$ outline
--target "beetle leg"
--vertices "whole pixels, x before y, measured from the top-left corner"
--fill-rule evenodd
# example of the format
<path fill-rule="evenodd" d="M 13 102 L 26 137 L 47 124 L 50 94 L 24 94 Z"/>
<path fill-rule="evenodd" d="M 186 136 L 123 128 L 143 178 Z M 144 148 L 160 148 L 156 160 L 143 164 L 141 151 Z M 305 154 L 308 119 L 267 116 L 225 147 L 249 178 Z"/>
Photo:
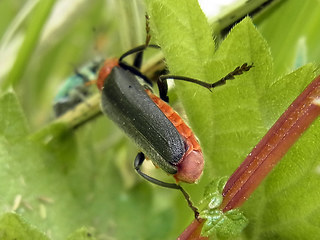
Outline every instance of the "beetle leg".
<path fill-rule="evenodd" d="M 122 62 L 124 58 L 135 53 L 137 53 L 143 51 L 147 48 L 151 48 L 160 49 L 160 46 L 153 44 L 146 45 L 144 44 L 129 50 L 120 56 L 119 61 L 120 62 Z"/>
<path fill-rule="evenodd" d="M 134 161 L 134 167 L 138 174 L 144 178 L 148 181 L 159 186 L 168 188 L 180 190 L 183 193 L 184 197 L 188 203 L 188 206 L 191 208 L 195 215 L 195 218 L 198 219 L 199 217 L 199 213 L 198 209 L 194 206 L 193 207 L 193 203 L 191 202 L 189 194 L 179 185 L 174 183 L 167 183 L 154 178 L 140 171 L 142 170 L 140 169 L 145 159 L 145 155 L 141 152 L 139 152 L 136 157 Z"/>
<path fill-rule="evenodd" d="M 180 189 L 181 187 L 182 186 L 173 183 L 169 183 L 163 182 L 157 179 L 153 178 L 148 175 L 144 174 L 146 173 L 141 172 L 141 169 L 140 169 L 145 159 L 145 155 L 141 152 L 139 153 L 138 153 L 135 159 L 134 163 L 134 167 L 138 174 L 140 175 L 148 181 L 160 186 L 168 188 L 176 189 Z"/>
<path fill-rule="evenodd" d="M 122 55 L 119 59 L 119 65 L 123 68 L 129 71 L 135 75 L 141 77 L 144 81 L 152 86 L 153 85 L 151 81 L 144 75 L 139 70 L 142 64 L 143 56 L 143 52 L 147 47 L 155 48 L 159 49 L 160 47 L 157 45 L 149 44 L 151 45 L 142 45 L 128 51 Z M 125 59 L 123 58 L 135 53 L 137 53 L 135 58 L 134 61 L 133 66 L 128 64 L 122 60 Z"/>
<path fill-rule="evenodd" d="M 167 78 L 163 78 L 161 77 L 166 75 L 161 75 L 163 76 L 160 76 L 158 81 L 157 82 L 158 87 L 159 91 L 160 98 L 164 101 L 168 103 L 169 101 L 169 97 L 167 96 L 168 90 Z"/>
<path fill-rule="evenodd" d="M 213 83 L 209 83 L 195 79 L 182 76 L 170 75 L 164 75 L 159 77 L 160 81 L 163 82 L 167 79 L 181 80 L 194 83 L 204 87 L 210 90 L 218 86 L 223 85 L 225 84 L 227 80 L 233 80 L 236 75 L 240 75 L 247 71 L 249 71 L 253 66 L 253 64 L 249 65 L 246 63 L 245 63 L 242 65 L 237 67 L 236 69 L 229 73 L 224 77 L 217 81 Z"/>
<path fill-rule="evenodd" d="M 150 29 L 150 24 L 149 22 L 150 18 L 148 14 L 146 12 L 145 16 L 146 22 L 146 40 L 145 45 L 148 46 L 150 42 L 151 38 Z"/>
<path fill-rule="evenodd" d="M 226 80 L 233 80 L 236 75 L 240 75 L 247 71 L 249 71 L 253 66 L 253 64 L 249 65 L 246 63 L 245 63 L 240 66 L 239 66 L 233 71 L 229 73 L 224 77 L 222 78 L 218 81 L 214 83 L 212 83 L 210 88 L 213 88 L 218 86 L 223 85 L 226 83 Z"/>
<path fill-rule="evenodd" d="M 139 69 L 141 68 L 143 57 L 143 51 L 147 49 L 147 48 L 151 48 L 160 49 L 160 46 L 153 44 L 149 44 L 151 37 L 149 33 L 150 28 L 149 27 L 149 19 L 147 14 L 146 16 L 146 29 L 147 33 L 146 38 L 146 43 L 135 48 L 131 49 L 123 54 L 119 59 L 119 65 L 123 68 L 140 77 L 146 82 L 152 86 L 152 82 L 144 75 L 141 73 Z M 137 53 L 135 57 L 133 65 L 128 64 L 123 61 L 124 57 Z"/>
<path fill-rule="evenodd" d="M 140 69 L 142 64 L 143 56 L 143 51 L 139 52 L 138 52 L 135 57 L 134 60 L 133 66 L 138 69 Z"/>
<path fill-rule="evenodd" d="M 150 30 L 150 26 L 149 21 L 150 17 L 149 17 L 146 12 L 145 16 L 146 22 L 146 33 L 145 48 L 147 48 L 149 44 L 151 39 Z M 137 68 L 138 69 L 140 69 L 142 64 L 143 56 L 143 52 L 145 51 L 141 51 L 137 53 L 134 60 L 133 66 Z"/>

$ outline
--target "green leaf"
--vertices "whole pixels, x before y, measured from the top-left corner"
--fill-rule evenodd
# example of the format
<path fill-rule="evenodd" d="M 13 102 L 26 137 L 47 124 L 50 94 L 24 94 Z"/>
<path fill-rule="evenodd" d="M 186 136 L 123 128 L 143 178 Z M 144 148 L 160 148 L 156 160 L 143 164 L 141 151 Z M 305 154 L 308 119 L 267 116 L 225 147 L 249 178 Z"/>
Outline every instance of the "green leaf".
<path fill-rule="evenodd" d="M 0 215 L 15 210 L 29 226 L 34 226 L 52 239 L 64 239 L 85 236 L 86 230 L 78 228 L 85 226 L 99 239 L 175 239 L 191 221 L 193 217 L 179 192 L 158 188 L 140 179 L 133 170 L 132 161 L 138 151 L 108 119 L 104 117 L 92 120 L 74 131 L 66 131 L 64 125 L 52 125 L 38 134 L 32 134 L 52 120 L 52 100 L 60 83 L 77 67 L 99 55 L 105 57 L 119 56 L 125 51 L 144 42 L 144 8 L 138 1 L 83 1 L 63 6 L 65 15 L 51 15 L 52 21 L 47 26 L 51 1 L 42 4 L 33 19 L 37 20 L 36 27 L 28 31 L 28 40 L 18 52 L 13 51 L 32 17 L 26 16 L 27 21 L 23 21 L 12 27 L 27 7 L 16 0 L 0 0 L 0 33 L 8 38 L 1 38 L 2 52 L 1 77 L 11 71 L 10 78 L 2 77 L 6 84 L 15 83 L 18 99 L 13 93 L 4 93 L 0 99 Z M 254 23 L 268 42 L 272 50 L 274 74 L 269 64 L 269 48 L 251 24 L 243 25 L 229 41 L 223 51 L 221 44 L 214 56 L 215 45 L 212 40 L 211 31 L 196 1 L 157 1 L 147 0 L 148 7 L 154 6 L 151 18 L 152 40 L 163 46 L 172 73 L 198 78 L 210 82 L 215 81 L 246 61 L 254 63 L 255 67 L 245 74 L 210 92 L 193 84 L 177 82 L 174 95 L 182 99 L 192 127 L 201 141 L 205 155 L 206 167 L 200 183 L 186 187 L 195 203 L 202 199 L 204 187 L 216 176 L 223 176 L 231 174 L 252 148 L 291 102 L 313 77 L 313 66 L 309 65 L 288 76 L 284 74 L 307 62 L 319 62 L 319 0 L 302 1 L 298 0 L 284 1 L 269 11 Z M 250 222 L 240 239 L 314 239 L 318 234 L 317 229 L 320 224 L 317 207 L 318 191 L 318 133 L 319 126 L 316 122 L 298 142 L 242 209 Z M 151 165 L 146 167 L 151 174 L 166 179 Z M 41 28 L 46 31 L 37 42 Z M 257 46 L 256 41 L 260 42 L 260 50 L 253 51 Z M 302 61 L 296 65 L 299 51 Z"/>
<path fill-rule="evenodd" d="M 262 18 L 258 21 L 256 23 L 259 29 L 268 42 L 274 57 L 274 62 L 275 72 L 279 74 L 292 71 L 306 63 L 311 62 L 319 63 L 320 50 L 319 41 L 319 35 L 317 31 L 319 27 L 320 15 L 320 3 L 316 0 L 312 0 L 305 2 L 297 0 L 291 1 L 283 1 L 274 8 L 267 18 Z"/>
<path fill-rule="evenodd" d="M 99 136 L 107 147 L 97 155 L 92 144 L 92 139 L 97 139 L 98 135 L 93 135 L 91 126 L 85 127 L 75 132 L 66 132 L 62 135 L 63 126 L 55 125 L 30 138 L 26 137 L 26 123 L 15 95 L 10 92 L 3 95 L 0 99 L 0 106 L 11 106 L 3 118 L 2 123 L 13 122 L 17 127 L 13 128 L 7 127 L 7 131 L 0 138 L 0 214 L 15 211 L 23 216 L 28 224 L 34 225 L 54 239 L 64 239 L 81 226 L 93 227 L 99 236 L 120 239 L 131 239 L 146 238 L 163 239 L 172 228 L 173 218 L 173 213 L 166 211 L 166 204 L 160 204 L 161 208 L 153 208 L 153 198 L 151 186 L 143 181 L 137 185 L 137 176 L 131 177 L 130 183 L 130 174 L 134 174 L 132 163 L 128 159 L 135 159 L 132 154 L 127 154 L 123 147 L 123 139 L 114 137 L 119 133 L 113 126 L 105 127 L 107 119 L 101 118 L 96 123 L 99 129 L 109 129 L 110 133 L 102 134 L 99 130 Z M 75 237 L 80 235 L 81 233 L 75 233 Z M 118 159 L 114 160 L 117 152 Z M 135 148 L 129 152 L 136 152 Z M 82 148 L 77 146 L 87 146 Z M 162 227 L 158 228 L 159 223 Z"/>
<path fill-rule="evenodd" d="M 171 73 L 179 75 L 185 75 L 191 77 L 197 77 L 203 79 L 207 79 L 210 75 L 210 71 L 200 71 L 203 69 L 208 69 L 214 52 L 214 43 L 212 40 L 210 27 L 197 1 L 164 1 L 157 0 L 153 1 L 145 1 L 151 18 L 151 26 L 155 37 L 160 45 L 165 56 L 173 56 L 179 53 L 179 56 L 165 58 Z M 181 63 L 181 59 L 185 59 L 184 63 Z M 174 22 L 174 26 L 170 25 Z"/>
<path fill-rule="evenodd" d="M 6 213 L 8 214 L 3 214 L 0 218 L 0 239 L 5 240 L 19 239 L 28 240 L 47 240 L 50 238 L 48 238 L 42 233 L 38 230 L 28 224 L 16 214 L 12 213 Z"/>
<path fill-rule="evenodd" d="M 191 126 L 200 140 L 205 156 L 205 170 L 202 178 L 198 186 L 189 187 L 191 191 L 198 194 L 200 188 L 208 184 L 214 176 L 223 176 L 231 174 L 277 119 L 291 103 L 315 76 L 315 67 L 310 64 L 305 66 L 286 76 L 274 75 L 271 53 L 267 43 L 248 18 L 245 19 L 235 27 L 221 44 L 211 60 L 206 61 L 208 55 L 203 53 L 203 44 L 195 44 L 197 38 L 207 38 L 200 29 L 199 35 L 197 31 L 185 35 L 180 22 L 187 22 L 189 26 L 194 26 L 185 19 L 194 19 L 194 15 L 183 14 L 172 1 L 151 1 L 148 5 L 148 11 L 155 27 L 154 31 L 155 37 L 162 48 L 171 73 L 199 79 L 209 82 L 214 82 L 244 63 L 254 63 L 254 68 L 231 81 L 227 81 L 225 86 L 214 89 L 212 93 L 203 88 L 189 83 L 176 81 L 175 90 L 178 94 L 184 106 Z M 318 170 L 319 162 L 316 157 L 319 153 L 317 145 L 320 133 L 318 120 L 310 128 L 299 140 L 244 206 L 244 214 L 249 218 L 249 224 L 245 231 L 245 239 L 269 239 L 274 238 L 285 239 L 310 239 L 318 235 L 320 230 L 311 221 L 319 222 L 320 218 L 311 213 L 319 207 L 319 194 L 318 187 L 319 177 Z M 192 1 L 179 1 L 179 5 L 183 8 L 190 6 Z M 195 60 L 201 59 L 202 53 L 205 61 L 195 64 Z M 195 22 L 200 22 L 201 15 L 197 15 Z M 160 20 L 167 15 L 165 22 Z M 185 56 L 185 52 L 192 53 Z M 208 52 L 212 50 L 209 45 Z"/>
<path fill-rule="evenodd" d="M 4 93 L 0 97 L 0 107 L 1 111 L 0 118 L 0 134 L 4 137 L 9 141 L 15 141 L 20 139 L 28 134 L 28 129 L 26 120 L 24 116 L 20 105 L 15 95 L 12 91 Z M 7 117 L 10 116 L 10 118 Z"/>

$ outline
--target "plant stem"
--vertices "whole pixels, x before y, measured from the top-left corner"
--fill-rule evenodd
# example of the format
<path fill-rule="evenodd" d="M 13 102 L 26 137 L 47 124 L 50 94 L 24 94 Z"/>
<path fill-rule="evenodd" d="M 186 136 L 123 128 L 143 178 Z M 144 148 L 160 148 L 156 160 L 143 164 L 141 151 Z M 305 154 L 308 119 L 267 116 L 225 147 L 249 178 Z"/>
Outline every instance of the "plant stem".
<path fill-rule="evenodd" d="M 295 100 L 276 122 L 262 139 L 253 149 L 244 161 L 228 180 L 222 193 L 224 198 L 221 207 L 224 212 L 241 206 L 249 197 L 267 175 L 288 151 L 291 146 L 295 143 L 302 134 L 320 114 L 320 76 L 317 76 Z"/>

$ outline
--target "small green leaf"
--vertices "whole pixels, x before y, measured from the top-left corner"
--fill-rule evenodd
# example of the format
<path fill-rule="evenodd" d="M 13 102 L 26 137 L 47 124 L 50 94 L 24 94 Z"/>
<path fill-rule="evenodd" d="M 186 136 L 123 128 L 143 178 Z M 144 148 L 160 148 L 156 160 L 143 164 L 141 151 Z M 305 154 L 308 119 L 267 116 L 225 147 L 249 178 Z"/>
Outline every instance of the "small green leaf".
<path fill-rule="evenodd" d="M 248 219 L 244 215 L 239 209 L 232 210 L 224 213 L 219 207 L 222 202 L 222 191 L 227 179 L 226 177 L 214 179 L 206 188 L 204 193 L 204 197 L 200 204 L 200 218 L 205 219 L 203 227 L 201 236 L 208 236 L 214 239 L 233 239 L 241 234 L 243 230 L 248 224 Z"/>
<path fill-rule="evenodd" d="M 27 223 L 19 216 L 17 214 L 11 213 L 5 213 L 7 214 L 3 214 L 0 218 L 0 239 L 3 240 L 21 239 L 26 240 L 50 240 L 45 235 L 38 230 L 31 226 Z"/>
<path fill-rule="evenodd" d="M 244 215 L 239 209 L 234 209 L 229 211 L 225 213 L 218 209 L 211 209 L 203 212 L 201 215 L 202 218 L 206 219 L 202 231 L 202 236 L 208 236 L 214 239 L 234 239 L 240 236 L 245 227 L 248 225 L 248 219 Z"/>

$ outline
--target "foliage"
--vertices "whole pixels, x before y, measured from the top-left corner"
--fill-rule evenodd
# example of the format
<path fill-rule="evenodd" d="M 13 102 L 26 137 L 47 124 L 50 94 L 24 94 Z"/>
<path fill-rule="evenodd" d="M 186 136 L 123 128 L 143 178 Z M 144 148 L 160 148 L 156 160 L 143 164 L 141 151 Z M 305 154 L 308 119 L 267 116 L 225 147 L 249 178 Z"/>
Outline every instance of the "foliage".
<path fill-rule="evenodd" d="M 97 53 L 104 56 L 118 56 L 124 51 L 142 42 L 144 38 L 144 10 L 140 3 L 135 1 L 108 1 L 109 5 L 105 6 L 103 1 L 88 2 L 76 5 L 68 18 L 63 19 L 63 27 L 45 34 L 47 26 L 42 21 L 37 27 L 37 31 L 24 31 L 33 19 L 29 17 L 34 13 L 31 9 L 18 27 L 2 25 L 5 21 L 13 23 L 21 5 L 19 1 L 2 1 L 0 31 L 7 34 L 9 29 L 15 32 L 8 41 L 1 41 L 1 59 L 6 59 L 6 73 L 17 71 L 14 76 L 2 74 L 1 80 L 15 87 L 0 94 L 0 239 L 114 239 L 175 239 L 192 220 L 192 215 L 179 192 L 152 186 L 135 175 L 132 165 L 137 150 L 107 118 L 101 117 L 87 123 L 79 129 L 71 130 L 60 124 L 50 124 L 52 114 L 51 103 L 60 81 L 67 77 L 72 71 L 71 63 L 77 66 L 94 58 L 97 54 L 94 48 L 96 38 L 108 42 Z M 212 92 L 189 83 L 177 82 L 173 94 L 177 94 L 181 100 L 191 125 L 199 138 L 205 154 L 206 165 L 204 174 L 199 184 L 185 186 L 196 204 L 202 200 L 204 190 L 214 177 L 229 176 L 273 123 L 293 100 L 315 76 L 315 66 L 309 64 L 294 71 L 296 67 L 311 61 L 319 62 L 319 37 L 317 33 L 320 13 L 319 1 L 313 0 L 304 4 L 298 0 L 286 1 L 256 20 L 257 29 L 248 18 L 239 24 L 222 43 L 212 41 L 210 28 L 195 1 L 154 1 L 147 2 L 147 10 L 151 17 L 152 39 L 161 45 L 171 73 L 202 79 L 211 82 L 217 80 L 244 62 L 254 63 L 254 68 Z M 318 158 L 319 120 L 310 127 L 241 210 L 250 222 L 240 239 L 310 239 L 319 234 L 319 163 Z M 32 33 L 23 53 L 3 55 L 5 49 L 18 42 L 20 37 Z M 149 173 L 171 181 L 170 177 L 163 175 L 156 169 L 150 168 Z M 37 9 L 39 16 L 44 17 L 53 6 Z M 97 28 L 99 34 L 92 33 L 93 26 Z M 38 31 L 42 28 L 42 39 Z M 46 125 L 45 130 L 37 131 Z"/>

